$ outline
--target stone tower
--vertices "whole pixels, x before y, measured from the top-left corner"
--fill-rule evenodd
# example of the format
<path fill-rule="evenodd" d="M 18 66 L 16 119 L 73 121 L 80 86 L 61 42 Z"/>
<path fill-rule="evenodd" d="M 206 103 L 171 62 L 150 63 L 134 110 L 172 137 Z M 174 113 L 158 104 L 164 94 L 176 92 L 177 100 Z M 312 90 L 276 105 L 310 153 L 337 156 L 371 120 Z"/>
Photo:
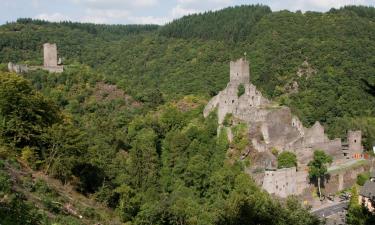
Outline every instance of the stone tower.
<path fill-rule="evenodd" d="M 348 147 L 350 154 L 354 156 L 354 158 L 360 158 L 362 153 L 363 153 L 363 148 L 361 143 L 362 133 L 360 130 L 358 131 L 348 131 L 348 138 L 347 136 L 348 142 Z"/>
<path fill-rule="evenodd" d="M 43 46 L 44 52 L 44 67 L 57 67 L 57 48 L 56 44 L 45 43 Z"/>
<path fill-rule="evenodd" d="M 250 82 L 249 62 L 245 59 L 241 58 L 236 61 L 231 61 L 230 64 L 230 83 L 234 83 L 238 84 L 243 83 L 241 84 L 246 84 Z"/>
<path fill-rule="evenodd" d="M 63 67 L 59 65 L 58 66 L 57 48 L 56 44 L 46 43 L 44 45 L 43 43 L 44 62 L 44 69 L 45 69 L 51 72 L 63 72 Z"/>

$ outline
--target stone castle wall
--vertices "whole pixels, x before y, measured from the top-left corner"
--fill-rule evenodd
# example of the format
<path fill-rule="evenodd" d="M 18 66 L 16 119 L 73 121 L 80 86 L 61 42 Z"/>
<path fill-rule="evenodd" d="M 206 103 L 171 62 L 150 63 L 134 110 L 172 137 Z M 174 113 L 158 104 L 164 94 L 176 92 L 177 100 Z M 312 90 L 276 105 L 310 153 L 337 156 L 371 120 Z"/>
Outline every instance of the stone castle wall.
<path fill-rule="evenodd" d="M 355 154 L 362 154 L 363 150 L 363 148 L 361 142 L 362 136 L 362 132 L 360 131 L 349 131 L 348 134 L 348 141 L 349 149 L 350 153 Z"/>
<path fill-rule="evenodd" d="M 233 83 L 241 83 L 246 84 L 250 82 L 250 75 L 249 62 L 245 59 L 242 58 L 234 62 L 230 62 L 230 82 Z"/>
<path fill-rule="evenodd" d="M 44 58 L 44 67 L 48 68 L 49 67 L 57 67 L 57 48 L 56 44 L 45 43 L 43 46 Z"/>
<path fill-rule="evenodd" d="M 58 66 L 57 48 L 56 44 L 45 43 L 43 46 L 44 60 L 44 64 L 43 69 L 47 70 L 50 72 L 59 73 L 63 72 L 63 66 L 59 65 Z"/>
<path fill-rule="evenodd" d="M 15 64 L 11 62 L 9 62 L 8 65 L 8 71 L 11 72 L 18 73 L 16 74 L 25 73 L 29 71 L 29 70 L 27 66 L 28 65 L 23 65 Z"/>
<path fill-rule="evenodd" d="M 279 106 L 265 98 L 262 94 L 254 85 L 249 82 L 250 74 L 248 61 L 241 59 L 230 63 L 230 81 L 225 89 L 221 91 L 218 95 L 211 99 L 204 110 L 205 118 L 211 112 L 216 109 L 218 114 L 218 123 L 222 125 L 227 114 L 232 114 L 232 116 L 246 123 L 249 128 L 248 134 L 251 141 L 251 148 L 259 153 L 270 153 L 272 149 L 276 149 L 280 152 L 285 151 L 291 151 L 296 154 L 299 167 L 304 168 L 313 158 L 314 150 L 320 149 L 323 150 L 334 158 L 334 165 L 340 164 L 346 160 L 344 156 L 343 145 L 340 138 L 332 140 L 329 139 L 325 133 L 324 127 L 317 121 L 311 128 L 304 127 L 302 123 L 297 117 L 292 115 L 291 110 L 287 107 L 283 106 Z M 266 172 L 262 186 L 269 192 L 282 197 L 292 194 L 300 194 L 309 184 L 307 171 L 304 169 L 298 170 L 294 169 L 285 169 Z M 361 137 L 361 132 L 352 132 L 351 130 L 348 134 L 348 149 L 350 153 L 362 152 Z M 267 165 L 277 165 L 275 157 L 268 157 L 269 162 L 265 163 L 263 169 L 268 169 Z M 240 84 L 244 85 L 245 93 L 238 97 L 238 88 Z"/>
<path fill-rule="evenodd" d="M 304 189 L 308 187 L 307 176 L 306 177 L 307 172 L 303 171 L 299 171 L 297 172 L 295 167 L 290 168 L 285 168 L 277 170 L 271 171 L 266 171 L 264 176 L 263 181 L 262 187 L 269 193 L 284 198 L 290 195 L 298 195 L 302 193 Z"/>

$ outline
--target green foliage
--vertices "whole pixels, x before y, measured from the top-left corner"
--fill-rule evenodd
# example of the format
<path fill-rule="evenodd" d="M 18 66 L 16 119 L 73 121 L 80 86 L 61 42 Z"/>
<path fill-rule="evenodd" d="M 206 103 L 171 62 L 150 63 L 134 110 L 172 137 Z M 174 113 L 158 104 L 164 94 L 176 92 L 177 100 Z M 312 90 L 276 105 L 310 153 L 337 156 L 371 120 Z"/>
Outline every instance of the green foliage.
<path fill-rule="evenodd" d="M 368 181 L 370 178 L 370 174 L 369 172 L 365 172 L 357 175 L 357 179 L 356 183 L 361 186 L 363 186 L 367 180 Z"/>
<path fill-rule="evenodd" d="M 271 12 L 270 7 L 259 5 L 254 6 L 240 6 L 227 8 L 220 11 L 220 13 L 210 11 L 205 13 L 188 16 L 176 20 L 162 27 L 160 31 L 161 34 L 169 37 L 186 38 L 199 38 L 208 40 L 212 39 L 226 41 L 243 41 L 247 39 L 250 34 L 251 36 L 253 27 L 265 16 Z"/>
<path fill-rule="evenodd" d="M 38 158 L 37 151 L 36 153 L 35 149 L 31 148 L 27 146 L 23 148 L 21 152 L 21 159 L 27 163 L 31 168 L 35 169 L 37 168 Z"/>
<path fill-rule="evenodd" d="M 351 198 L 349 204 L 348 211 L 346 215 L 347 224 L 352 225 L 369 225 L 374 223 L 375 221 L 375 216 L 369 212 L 366 208 L 359 204 L 359 202 L 358 197 L 359 199 L 358 192 L 356 186 L 353 186 L 351 190 Z"/>
<path fill-rule="evenodd" d="M 331 163 L 332 163 L 332 158 L 331 156 L 326 154 L 323 150 L 315 150 L 313 160 L 309 162 L 308 167 L 309 165 L 309 175 L 311 179 L 316 178 L 322 177 L 327 174 L 327 165 Z"/>
<path fill-rule="evenodd" d="M 11 189 L 11 184 L 10 179 L 8 175 L 8 174 L 1 170 L 0 171 L 0 198 L 4 198 L 4 196 L 8 193 L 10 193 Z"/>
<path fill-rule="evenodd" d="M 48 148 L 43 153 L 44 158 L 45 162 L 45 172 L 49 173 L 64 182 L 66 182 L 70 179 L 73 174 L 73 169 L 78 165 L 80 161 L 85 158 L 79 158 L 83 156 L 87 147 L 87 143 L 85 139 L 85 133 L 84 133 L 70 124 L 55 124 L 46 130 L 42 137 Z"/>
<path fill-rule="evenodd" d="M 24 224 L 31 225 L 36 224 L 40 224 L 41 218 L 41 214 L 31 205 L 25 201 L 25 197 L 22 193 L 18 193 L 12 190 L 13 183 L 11 178 L 5 169 L 4 164 L 0 170 L 0 223 L 3 224 L 21 225 Z"/>
<path fill-rule="evenodd" d="M 231 113 L 227 113 L 224 118 L 223 124 L 224 126 L 229 127 L 233 125 L 233 114 Z"/>
<path fill-rule="evenodd" d="M 278 168 L 286 168 L 297 167 L 297 159 L 296 155 L 292 152 L 286 151 L 284 151 L 277 156 Z"/>
<path fill-rule="evenodd" d="M 279 150 L 276 148 L 274 146 L 271 150 L 271 153 L 275 156 L 277 157 L 279 154 Z"/>
<path fill-rule="evenodd" d="M 244 84 L 241 83 L 238 87 L 237 95 L 238 97 L 242 96 L 245 92 L 245 88 Z"/>
<path fill-rule="evenodd" d="M 241 152 L 247 147 L 250 145 L 249 139 L 248 136 L 248 129 L 246 124 L 244 123 L 240 123 L 232 128 L 233 135 L 234 139 L 233 137 L 232 147 L 233 147 Z"/>
<path fill-rule="evenodd" d="M 0 27 L 0 71 L 10 61 L 41 66 L 42 60 L 40 48 L 44 42 L 57 42 L 60 54 L 66 58 L 66 70 L 60 74 L 51 74 L 40 70 L 27 73 L 23 77 L 6 73 L 0 74 L 0 144 L 13 151 L 15 146 L 19 149 L 25 148 L 24 158 L 31 163 L 37 159 L 39 168 L 65 182 L 71 181 L 76 188 L 86 194 L 91 194 L 116 210 L 124 221 L 136 224 L 317 224 L 320 222 L 292 199 L 282 205 L 260 190 L 250 178 L 242 172 L 242 164 L 226 158 L 229 146 L 225 129 L 217 134 L 217 115 L 213 113 L 204 120 L 201 114 L 205 101 L 224 88 L 228 80 L 228 62 L 241 56 L 247 51 L 252 65 L 252 82 L 267 96 L 289 105 L 307 126 L 318 120 L 326 124 L 330 136 L 345 136 L 346 129 L 363 129 L 364 143 L 368 149 L 375 139 L 374 108 L 375 98 L 362 80 L 374 85 L 373 33 L 375 29 L 373 21 L 374 9 L 370 7 L 347 7 L 325 13 L 273 12 L 266 6 L 242 6 L 218 11 L 184 17 L 165 26 L 117 26 L 71 23 L 53 23 L 23 19 Z M 17 197 L 3 204 L 14 211 L 1 209 L 0 215 L 7 223 L 11 217 L 37 224 L 32 214 L 34 210 Z M 310 164 L 310 177 L 321 179 L 326 172 L 329 157 L 317 152 Z M 246 125 L 240 124 L 233 127 L 234 140 L 230 147 L 242 152 L 249 144 Z M 316 72 L 309 78 L 295 74 L 305 59 Z M 280 164 L 285 166 L 295 165 L 293 156 L 280 154 Z M 56 217 L 56 224 L 80 224 L 78 219 Z M 299 85 L 299 93 L 287 94 L 286 86 L 295 80 Z M 45 195 L 44 203 L 52 210 L 59 211 L 54 205 L 55 196 Z M 194 95 L 193 100 L 187 102 L 186 95 Z M 229 127 L 233 123 L 226 118 L 225 125 Z M 1 180 L 5 187 L 9 186 L 5 178 Z"/>
<path fill-rule="evenodd" d="M 29 81 L 17 75 L 9 73 L 0 73 L 0 136 L 8 143 L 17 147 L 32 146 L 37 146 L 44 129 L 55 123 L 60 121 L 61 117 L 57 107 L 38 92 L 33 89 Z"/>
<path fill-rule="evenodd" d="M 129 174 L 132 179 L 131 185 L 136 188 L 145 190 L 153 186 L 157 183 L 158 176 L 159 158 L 157 152 L 156 146 L 157 136 L 155 132 L 151 129 L 142 129 L 139 133 L 134 139 L 131 144 L 132 148 L 130 151 Z"/>
<path fill-rule="evenodd" d="M 315 180 L 317 180 L 317 183 L 319 194 L 320 199 L 322 195 L 321 192 L 321 179 L 324 179 L 328 171 L 327 166 L 328 164 L 332 163 L 333 158 L 331 157 L 333 156 L 328 155 L 322 150 L 315 150 L 313 160 L 312 160 L 308 163 L 309 171 L 309 175 L 310 179 Z"/>

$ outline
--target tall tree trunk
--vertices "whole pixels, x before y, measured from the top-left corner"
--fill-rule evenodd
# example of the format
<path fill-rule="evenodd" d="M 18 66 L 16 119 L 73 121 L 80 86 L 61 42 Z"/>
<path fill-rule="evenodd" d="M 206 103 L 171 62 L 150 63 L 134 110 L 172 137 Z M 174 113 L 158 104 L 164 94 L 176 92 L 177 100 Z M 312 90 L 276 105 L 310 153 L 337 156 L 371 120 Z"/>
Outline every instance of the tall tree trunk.
<path fill-rule="evenodd" d="M 321 189 L 320 185 L 321 179 L 322 178 L 318 177 L 318 185 L 319 197 L 321 200 Z"/>

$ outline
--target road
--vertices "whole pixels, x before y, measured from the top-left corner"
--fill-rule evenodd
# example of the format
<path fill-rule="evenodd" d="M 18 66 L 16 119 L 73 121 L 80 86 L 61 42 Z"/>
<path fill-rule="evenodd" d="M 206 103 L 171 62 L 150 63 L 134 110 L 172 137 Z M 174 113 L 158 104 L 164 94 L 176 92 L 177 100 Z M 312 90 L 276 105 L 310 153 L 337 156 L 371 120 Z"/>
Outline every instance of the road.
<path fill-rule="evenodd" d="M 313 214 L 318 216 L 322 218 L 325 218 L 337 213 L 344 211 L 347 207 L 348 205 L 348 201 L 343 201 L 345 202 L 340 202 L 336 204 L 332 205 L 322 208 L 312 211 L 311 211 Z"/>

